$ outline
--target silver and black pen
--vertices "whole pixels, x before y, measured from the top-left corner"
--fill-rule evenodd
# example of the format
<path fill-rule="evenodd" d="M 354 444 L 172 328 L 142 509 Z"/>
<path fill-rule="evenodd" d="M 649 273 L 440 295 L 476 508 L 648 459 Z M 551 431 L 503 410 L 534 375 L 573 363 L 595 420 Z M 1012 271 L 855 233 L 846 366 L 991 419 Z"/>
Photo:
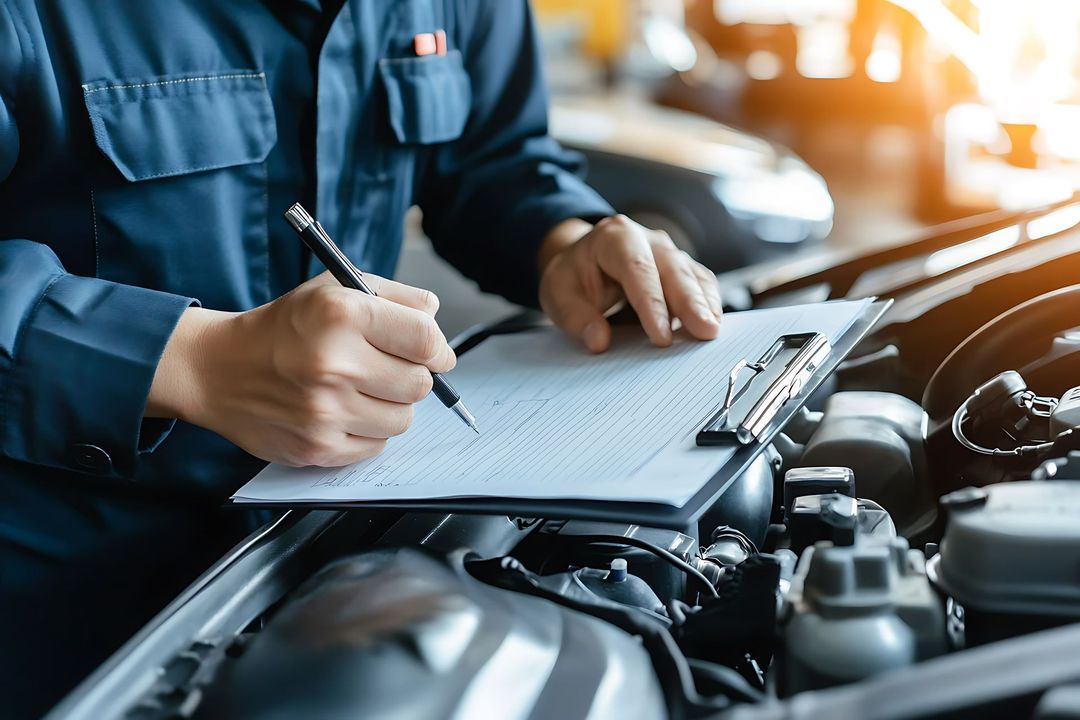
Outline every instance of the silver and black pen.
<path fill-rule="evenodd" d="M 363 274 L 342 252 L 322 227 L 299 203 L 295 203 L 285 213 L 285 219 L 319 260 L 343 286 L 358 290 L 372 296 L 377 295 L 363 279 Z M 479 434 L 475 418 L 467 408 L 454 388 L 439 373 L 432 373 L 433 384 L 432 391 L 441 402 L 455 413 L 462 421 Z"/>

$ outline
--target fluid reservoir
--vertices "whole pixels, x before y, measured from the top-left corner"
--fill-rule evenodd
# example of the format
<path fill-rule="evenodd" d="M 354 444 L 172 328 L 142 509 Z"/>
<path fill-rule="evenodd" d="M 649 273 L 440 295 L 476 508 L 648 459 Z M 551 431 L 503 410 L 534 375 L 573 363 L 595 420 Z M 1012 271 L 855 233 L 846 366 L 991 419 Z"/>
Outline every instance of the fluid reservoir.
<path fill-rule="evenodd" d="M 785 695 L 852 682 L 913 664 L 917 657 L 934 654 L 944 647 L 944 620 L 924 576 L 913 571 L 906 542 L 901 539 L 860 538 L 845 546 L 822 541 L 804 552 L 786 598 L 783 653 L 780 691 Z M 914 607 L 901 607 L 915 599 Z"/>
<path fill-rule="evenodd" d="M 976 645 L 1080 620 L 1080 483 L 1072 479 L 993 484 L 982 488 L 965 488 L 946 495 L 941 501 L 949 516 L 940 552 L 928 562 L 928 574 L 937 587 L 963 607 L 965 644 Z M 1034 477 L 1069 476 L 1067 464 L 1048 461 Z"/>

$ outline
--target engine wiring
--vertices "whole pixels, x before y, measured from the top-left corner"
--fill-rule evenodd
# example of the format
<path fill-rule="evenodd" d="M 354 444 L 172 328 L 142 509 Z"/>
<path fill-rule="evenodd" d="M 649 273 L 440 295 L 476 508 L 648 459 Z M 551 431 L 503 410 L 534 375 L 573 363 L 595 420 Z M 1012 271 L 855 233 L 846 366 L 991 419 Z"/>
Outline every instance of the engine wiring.
<path fill-rule="evenodd" d="M 572 536 L 568 539 L 581 544 L 590 545 L 604 544 L 627 545 L 649 552 L 681 570 L 703 588 L 707 594 L 714 598 L 718 598 L 719 594 L 716 588 L 702 572 L 669 551 L 654 544 L 636 537 L 630 536 L 599 534 L 590 534 Z"/>
<path fill-rule="evenodd" d="M 957 409 L 952 418 L 951 426 L 952 434 L 963 447 L 979 454 L 997 457 L 1018 457 L 1026 454 L 1046 451 L 1054 446 L 1056 439 L 1030 445 L 1024 445 L 1009 449 L 995 448 L 989 448 L 979 445 L 967 437 L 963 430 L 963 425 L 969 418 L 967 401 Z"/>

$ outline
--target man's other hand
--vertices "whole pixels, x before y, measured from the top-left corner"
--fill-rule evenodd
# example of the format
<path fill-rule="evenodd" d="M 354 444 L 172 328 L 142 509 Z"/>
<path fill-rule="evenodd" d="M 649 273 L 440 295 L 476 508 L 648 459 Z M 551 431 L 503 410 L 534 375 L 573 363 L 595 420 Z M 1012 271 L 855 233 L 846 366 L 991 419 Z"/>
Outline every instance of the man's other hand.
<path fill-rule="evenodd" d="M 452 370 L 457 360 L 434 319 L 439 304 L 435 294 L 371 275 L 364 275 L 379 298 L 340 286 L 327 272 L 272 302 L 244 313 L 225 313 L 199 308 L 187 309 L 170 340 L 155 375 L 145 416 L 178 418 L 214 431 L 261 459 L 296 466 L 342 466 L 380 453 L 389 437 L 404 433 L 412 421 L 413 404 L 425 397 L 432 387 L 431 373 Z"/>
<path fill-rule="evenodd" d="M 656 346 L 666 346 L 672 343 L 672 321 L 676 317 L 693 337 L 705 340 L 716 337 L 722 313 L 721 299 L 715 275 L 677 247 L 666 233 L 648 229 L 621 215 L 602 220 L 594 226 L 579 220 L 570 220 L 560 224 L 548 234 L 540 250 L 540 304 L 547 315 L 569 335 L 580 340 L 592 352 L 603 352 L 610 345 L 611 327 L 603 315 L 624 297 L 636 312 L 646 333 Z"/>

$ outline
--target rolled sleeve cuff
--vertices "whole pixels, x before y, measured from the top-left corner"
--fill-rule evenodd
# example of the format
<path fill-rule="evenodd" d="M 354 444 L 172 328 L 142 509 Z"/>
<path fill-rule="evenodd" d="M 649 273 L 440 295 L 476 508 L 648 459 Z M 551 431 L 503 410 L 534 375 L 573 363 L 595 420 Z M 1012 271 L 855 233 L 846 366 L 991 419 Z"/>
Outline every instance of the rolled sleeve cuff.
<path fill-rule="evenodd" d="M 487 289 L 498 293 L 519 304 L 534 307 L 538 306 L 539 272 L 539 252 L 541 244 L 549 232 L 561 222 L 574 218 L 594 222 L 615 212 L 608 203 L 576 176 L 562 174 L 559 191 L 536 196 L 518 204 L 512 215 L 512 226 L 504 230 L 503 237 L 519 237 L 519 242 L 514 244 L 514 267 L 508 272 L 494 273 Z"/>
<path fill-rule="evenodd" d="M 198 302 L 191 298 L 64 273 L 48 286 L 23 329 L 11 369 L 5 421 L 5 451 L 15 459 L 104 476 L 128 478 L 134 475 L 139 454 L 155 449 L 173 427 L 172 421 L 142 419 L 158 361 L 183 311 Z"/>

